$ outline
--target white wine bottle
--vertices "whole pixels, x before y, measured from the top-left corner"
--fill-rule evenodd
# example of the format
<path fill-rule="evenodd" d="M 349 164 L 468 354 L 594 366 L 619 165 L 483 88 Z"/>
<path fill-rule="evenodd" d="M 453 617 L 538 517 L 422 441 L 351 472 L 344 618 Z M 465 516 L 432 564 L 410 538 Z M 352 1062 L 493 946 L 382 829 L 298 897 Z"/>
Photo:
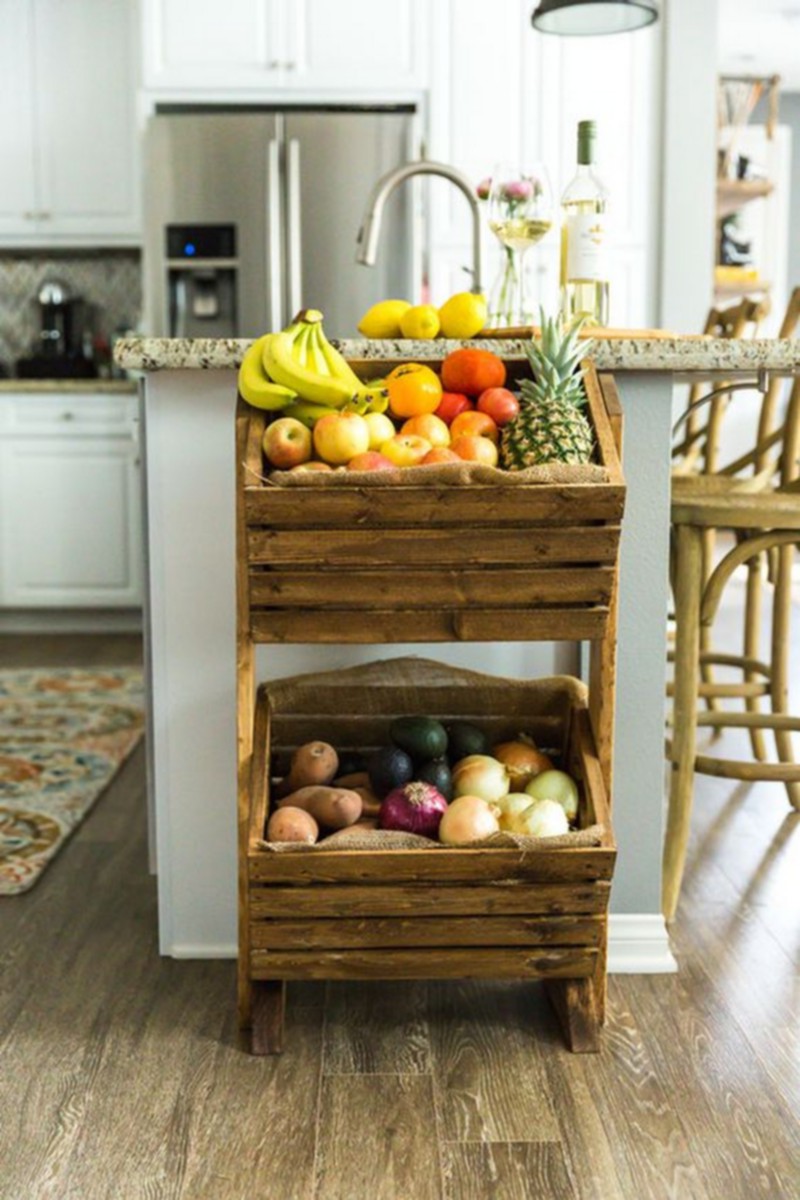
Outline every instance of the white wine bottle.
<path fill-rule="evenodd" d="M 604 326 L 608 323 L 609 296 L 606 213 L 608 198 L 606 189 L 594 172 L 596 129 L 595 121 L 581 121 L 578 125 L 577 172 L 562 195 L 562 218 L 560 275 L 562 320 L 567 323 L 583 315 L 589 323 Z"/>

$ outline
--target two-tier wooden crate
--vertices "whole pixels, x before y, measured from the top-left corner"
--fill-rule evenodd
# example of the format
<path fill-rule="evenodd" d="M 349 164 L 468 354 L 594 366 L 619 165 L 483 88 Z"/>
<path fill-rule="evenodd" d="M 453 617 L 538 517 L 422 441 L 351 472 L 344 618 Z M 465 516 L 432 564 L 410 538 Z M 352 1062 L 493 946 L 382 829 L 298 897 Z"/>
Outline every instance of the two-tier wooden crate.
<path fill-rule="evenodd" d="M 604 1011 L 607 902 L 615 850 L 607 806 L 611 780 L 618 544 L 625 491 L 619 460 L 621 420 L 613 382 L 583 368 L 604 481 L 510 486 L 424 484 L 399 488 L 366 486 L 282 488 L 265 483 L 261 444 L 266 415 L 241 404 L 237 412 L 238 819 L 239 825 L 239 1002 L 241 1025 L 252 1027 L 254 1051 L 280 1049 L 285 981 L 298 978 L 388 978 L 474 976 L 545 978 L 573 1049 L 595 1049 Z M 584 822 L 600 819 L 607 831 L 600 846 L 525 853 L 516 850 L 334 851 L 280 854 L 260 849 L 267 798 L 269 705 L 263 692 L 255 709 L 254 650 L 255 643 L 517 642 L 527 640 L 587 640 L 591 643 L 589 709 L 572 698 L 556 733 L 582 784 Z M 378 945 L 407 913 L 399 901 L 424 905 L 449 888 L 450 914 L 469 922 L 470 934 L 447 947 L 437 942 Z M 491 917 L 524 921 L 527 942 L 498 943 Z M 312 687 L 306 723 L 309 738 L 321 736 L 325 707 L 314 709 Z M 559 917 L 578 922 L 572 940 L 552 941 Z M 440 694 L 424 711 L 451 715 L 452 702 Z M 504 701 L 496 698 L 495 707 L 470 714 L 502 722 Z M 394 363 L 353 363 L 360 373 L 387 371 Z M 508 732 L 517 732 L 510 690 L 506 688 Z M 308 921 L 317 928 L 317 942 L 310 946 Z M 511 377 L 523 364 L 507 360 Z M 382 894 L 393 889 L 389 909 Z M 263 943 L 278 935 L 283 945 Z"/>

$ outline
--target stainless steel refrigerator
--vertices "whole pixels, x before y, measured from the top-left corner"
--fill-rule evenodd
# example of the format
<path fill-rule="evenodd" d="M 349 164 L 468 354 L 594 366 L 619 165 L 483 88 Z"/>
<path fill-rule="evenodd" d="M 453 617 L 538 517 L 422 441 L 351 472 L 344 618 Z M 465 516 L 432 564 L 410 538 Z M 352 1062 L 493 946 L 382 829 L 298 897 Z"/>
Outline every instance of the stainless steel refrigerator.
<path fill-rule="evenodd" d="M 250 337 L 285 326 L 301 307 L 322 309 L 329 336 L 354 336 L 359 317 L 376 300 L 393 297 L 414 299 L 420 288 L 419 250 L 412 187 L 398 188 L 387 202 L 377 263 L 371 268 L 355 264 L 356 239 L 370 188 L 382 173 L 419 155 L 413 105 L 384 108 L 205 110 L 175 106 L 157 111 L 149 120 L 145 137 L 145 186 L 144 311 L 146 332 L 158 336 L 209 337 Z"/>

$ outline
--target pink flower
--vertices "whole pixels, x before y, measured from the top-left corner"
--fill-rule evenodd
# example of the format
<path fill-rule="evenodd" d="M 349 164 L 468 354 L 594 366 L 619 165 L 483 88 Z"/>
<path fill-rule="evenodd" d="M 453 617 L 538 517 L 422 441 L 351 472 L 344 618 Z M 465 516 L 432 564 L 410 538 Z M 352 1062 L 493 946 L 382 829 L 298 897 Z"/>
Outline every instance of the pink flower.
<path fill-rule="evenodd" d="M 534 182 L 527 180 L 505 182 L 502 186 L 502 191 L 504 198 L 510 201 L 524 201 L 530 199 L 534 193 Z"/>
<path fill-rule="evenodd" d="M 479 199 L 483 200 L 488 199 L 490 193 L 492 180 L 491 177 L 485 177 L 476 185 L 476 194 Z"/>

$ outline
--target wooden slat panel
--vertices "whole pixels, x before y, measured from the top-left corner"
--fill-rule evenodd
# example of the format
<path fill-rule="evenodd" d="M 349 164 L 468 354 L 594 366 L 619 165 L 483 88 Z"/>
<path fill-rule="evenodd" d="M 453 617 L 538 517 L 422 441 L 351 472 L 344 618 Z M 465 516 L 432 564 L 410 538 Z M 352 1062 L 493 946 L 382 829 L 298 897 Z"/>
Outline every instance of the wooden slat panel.
<path fill-rule="evenodd" d="M 251 918 L 355 917 L 430 916 L 438 917 L 479 915 L 546 914 L 553 916 L 604 913 L 609 904 L 610 882 L 598 881 L 590 884 L 511 884 L 501 887 L 494 885 L 440 886 L 421 889 L 415 884 L 394 884 L 368 887 L 343 884 L 306 887 L 278 886 L 254 886 L 251 890 Z"/>
<path fill-rule="evenodd" d="M 589 411 L 593 422 L 599 458 L 609 471 L 611 484 L 620 485 L 624 483 L 614 434 L 611 426 L 595 368 L 589 361 L 582 363 L 584 370 L 584 382 Z"/>
<path fill-rule="evenodd" d="M 254 979 L 366 979 L 403 979 L 488 978 L 497 979 L 578 978 L 590 976 L 594 970 L 598 951 L 584 948 L 530 950 L 513 948 L 470 949 L 422 949 L 318 951 L 252 951 L 251 956 L 251 974 Z"/>
<path fill-rule="evenodd" d="M 253 949 L 327 949 L 424 946 L 582 945 L 597 946 L 600 942 L 605 917 L 600 916 L 564 917 L 539 916 L 492 917 L 482 916 L 448 918 L 343 918 L 314 920 L 264 921 L 252 923 L 250 944 Z"/>
<path fill-rule="evenodd" d="M 486 642 L 536 640 L 581 640 L 597 638 L 603 635 L 608 619 L 608 608 L 598 606 L 590 608 L 558 608 L 431 611 L 399 611 L 374 609 L 290 609 L 265 609 L 252 612 L 250 630 L 255 641 L 263 643 L 338 643 L 380 644 L 422 642 L 454 642 L 463 641 Z"/>
<path fill-rule="evenodd" d="M 267 851 L 249 859 L 249 878 L 253 882 L 293 883 L 299 885 L 334 883 L 357 883 L 379 885 L 390 879 L 395 883 L 421 882 L 427 884 L 460 882 L 467 883 L 512 881 L 578 883 L 611 878 L 615 855 L 613 850 L 589 847 L 526 851 L 510 850 L 467 850 L 433 849 L 429 850 L 337 851 L 311 850 L 307 852 L 278 853 Z"/>
<path fill-rule="evenodd" d="M 592 562 L 614 564 L 621 531 L 618 526 L 572 526 L 511 528 L 482 524 L 479 530 L 473 531 L 427 528 L 369 529 L 329 529 L 322 536 L 318 529 L 284 531 L 256 528 L 248 531 L 248 556 L 251 563 L 298 565 L 358 566 L 379 567 L 387 565 L 413 566 L 419 564 L 468 566 L 550 562 L 559 564 Z"/>
<path fill-rule="evenodd" d="M 401 487 L 304 488 L 255 487 L 244 492 L 247 526 L 268 525 L 274 528 L 384 527 L 401 526 L 417 523 L 423 527 L 456 525 L 462 528 L 496 521 L 507 525 L 546 522 L 553 524 L 572 524 L 575 518 L 616 522 L 621 518 L 624 507 L 625 489 L 621 483 L 608 484 L 543 485 L 495 487 L 486 485 Z"/>
<path fill-rule="evenodd" d="M 349 608 L 388 606 L 401 594 L 414 596 L 415 608 L 463 607 L 490 604 L 508 605 L 510 596 L 521 607 L 542 604 L 608 604 L 615 574 L 613 567 L 544 568 L 540 569 L 514 568 L 471 570 L 446 569 L 410 570 L 398 569 L 349 571 L 345 574 L 332 570 L 277 570 L 252 569 L 250 573 L 250 602 L 253 607 L 317 607 L 322 598 L 331 606 L 345 605 Z"/>

